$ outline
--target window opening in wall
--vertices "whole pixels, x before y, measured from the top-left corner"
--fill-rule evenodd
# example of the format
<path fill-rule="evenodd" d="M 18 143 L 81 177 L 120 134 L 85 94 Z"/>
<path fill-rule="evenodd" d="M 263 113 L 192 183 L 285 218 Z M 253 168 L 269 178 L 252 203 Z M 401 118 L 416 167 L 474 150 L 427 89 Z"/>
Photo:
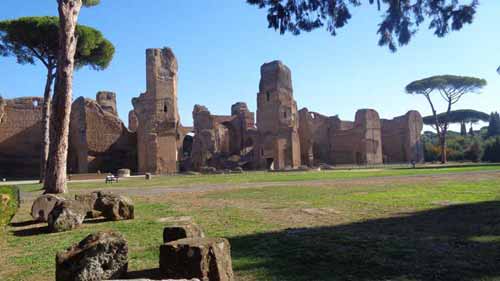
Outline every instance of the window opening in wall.
<path fill-rule="evenodd" d="M 270 100 L 270 92 L 267 92 L 266 94 L 266 98 L 269 103 Z"/>
<path fill-rule="evenodd" d="M 167 104 L 165 104 L 163 110 L 166 114 L 168 110 Z"/>

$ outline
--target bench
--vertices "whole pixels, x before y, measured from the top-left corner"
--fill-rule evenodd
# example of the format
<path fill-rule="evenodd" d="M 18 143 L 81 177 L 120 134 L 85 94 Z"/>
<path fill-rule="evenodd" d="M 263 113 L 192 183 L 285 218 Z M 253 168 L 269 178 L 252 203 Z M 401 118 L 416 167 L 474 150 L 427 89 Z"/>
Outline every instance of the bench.
<path fill-rule="evenodd" d="M 108 175 L 110 176 L 106 176 L 105 181 L 106 184 L 116 182 L 118 182 L 118 177 L 117 177 L 113 175 Z"/>

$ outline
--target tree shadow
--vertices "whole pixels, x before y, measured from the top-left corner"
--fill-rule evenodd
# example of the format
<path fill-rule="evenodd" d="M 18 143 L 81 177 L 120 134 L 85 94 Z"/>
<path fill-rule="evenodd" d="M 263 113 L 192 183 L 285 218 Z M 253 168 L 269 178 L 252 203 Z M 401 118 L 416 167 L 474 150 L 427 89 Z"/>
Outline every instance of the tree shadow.
<path fill-rule="evenodd" d="M 267 276 L 272 276 L 273 280 L 304 280 L 367 280 L 482 280 L 500 276 L 500 201 L 458 205 L 414 213 L 402 214 L 397 217 L 378 219 L 336 226 L 294 229 L 230 238 L 233 259 L 243 261 L 235 264 L 235 270 L 240 271 L 262 272 Z"/>

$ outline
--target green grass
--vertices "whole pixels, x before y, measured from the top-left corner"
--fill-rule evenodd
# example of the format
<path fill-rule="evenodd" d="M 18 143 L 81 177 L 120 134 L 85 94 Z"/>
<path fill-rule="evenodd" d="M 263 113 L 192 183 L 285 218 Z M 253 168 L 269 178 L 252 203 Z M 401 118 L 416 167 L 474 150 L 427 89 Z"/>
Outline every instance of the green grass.
<path fill-rule="evenodd" d="M 388 179 L 373 185 L 339 185 L 335 183 L 318 186 L 282 186 L 251 188 L 203 193 L 179 193 L 136 198 L 136 217 L 133 221 L 88 223 L 79 229 L 64 233 L 46 234 L 42 225 L 9 227 L 4 244 L 0 243 L 0 252 L 8 254 L 0 258 L 0 280 L 17 280 L 38 281 L 53 280 L 55 254 L 95 231 L 112 229 L 122 232 L 129 242 L 130 271 L 138 271 L 157 267 L 163 225 L 157 219 L 178 216 L 191 216 L 204 230 L 207 235 L 227 237 L 230 241 L 236 280 L 277 280 L 281 281 L 348 280 L 364 281 L 375 280 L 444 280 L 485 281 L 500 280 L 500 177 L 486 177 L 480 173 L 472 173 L 479 168 L 468 167 L 458 170 L 471 172 L 471 177 L 431 179 L 414 184 L 410 178 L 403 182 Z M 320 175 L 324 178 L 357 178 L 382 174 L 403 175 L 447 173 L 456 172 L 456 168 L 422 170 L 338 171 L 319 173 L 294 173 L 280 174 L 252 173 L 263 180 L 293 177 L 297 180 Z M 241 175 L 192 177 L 216 180 L 231 178 L 234 182 L 248 182 L 250 174 Z M 23 204 L 15 222 L 29 221 L 29 206 Z M 184 177 L 157 178 L 158 184 L 172 180 L 185 180 Z M 491 167 L 483 167 L 479 170 L 499 169 Z"/>
<path fill-rule="evenodd" d="M 466 172 L 487 171 L 500 171 L 500 165 L 458 165 L 460 166 L 442 167 L 424 167 L 416 169 L 404 168 L 364 169 L 321 171 L 276 173 L 270 172 L 250 172 L 242 174 L 216 175 L 203 175 L 189 176 L 185 175 L 169 176 L 158 176 L 149 181 L 139 178 L 124 179 L 117 183 L 111 184 L 106 184 L 101 181 L 95 182 L 70 182 L 68 186 L 70 190 L 101 189 L 105 189 L 110 187 L 117 188 L 144 188 L 167 187 L 182 187 L 194 185 L 238 184 L 251 183 L 294 182 L 303 181 L 349 179 L 379 177 L 396 176 L 429 175 Z M 37 184 L 20 185 L 22 191 L 27 192 L 37 191 L 41 189 L 41 185 Z"/>
<path fill-rule="evenodd" d="M 11 219 L 15 214 L 18 207 L 18 188 L 16 187 L 4 186 L 0 186 L 0 197 L 1 195 L 5 196 L 4 201 L 0 201 L 0 228 L 2 228 L 9 223 Z"/>

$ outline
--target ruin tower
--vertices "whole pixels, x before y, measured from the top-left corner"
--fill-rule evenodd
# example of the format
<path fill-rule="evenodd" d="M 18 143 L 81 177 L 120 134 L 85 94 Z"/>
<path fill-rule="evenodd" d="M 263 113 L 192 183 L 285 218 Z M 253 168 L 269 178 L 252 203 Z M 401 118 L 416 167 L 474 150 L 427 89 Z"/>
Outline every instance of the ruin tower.
<path fill-rule="evenodd" d="M 261 167 L 273 168 L 278 170 L 288 168 L 296 168 L 301 165 L 300 142 L 298 132 L 298 118 L 297 105 L 293 97 L 293 89 L 290 69 L 279 60 L 264 64 L 261 68 L 261 77 L 257 102 L 258 107 L 257 112 L 257 126 L 259 134 L 259 148 L 257 151 L 258 157 Z"/>
<path fill-rule="evenodd" d="M 140 95 L 140 97 L 133 99 L 134 111 L 137 117 L 138 159 L 138 168 L 139 172 L 150 172 L 159 174 L 166 173 L 173 173 L 177 172 L 177 163 L 181 136 L 180 123 L 177 102 L 178 67 L 177 60 L 173 52 L 169 47 L 162 49 L 146 49 L 146 64 L 147 86 L 146 93 Z"/>

